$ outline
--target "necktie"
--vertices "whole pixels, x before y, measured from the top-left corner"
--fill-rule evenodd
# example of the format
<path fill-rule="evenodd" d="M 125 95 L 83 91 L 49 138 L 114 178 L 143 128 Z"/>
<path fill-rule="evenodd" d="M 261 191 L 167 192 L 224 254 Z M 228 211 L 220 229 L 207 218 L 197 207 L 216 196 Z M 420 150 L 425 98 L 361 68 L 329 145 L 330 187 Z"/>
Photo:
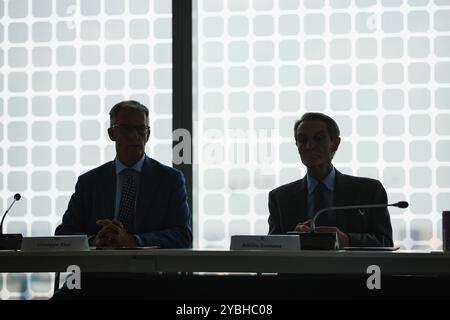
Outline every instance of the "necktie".
<path fill-rule="evenodd" d="M 122 222 L 125 228 L 128 233 L 133 233 L 134 229 L 135 208 L 136 196 L 136 190 L 137 188 L 135 179 L 133 173 L 133 169 L 126 169 L 123 173 L 123 183 L 121 191 L 121 195 L 119 215 L 118 219 Z"/>
<path fill-rule="evenodd" d="M 325 193 L 329 191 L 326 186 L 320 181 L 314 189 L 314 215 L 320 210 L 327 207 L 332 205 L 328 203 Z M 335 224 L 334 211 L 328 211 L 321 214 L 316 220 L 316 226 L 334 226 Z"/>

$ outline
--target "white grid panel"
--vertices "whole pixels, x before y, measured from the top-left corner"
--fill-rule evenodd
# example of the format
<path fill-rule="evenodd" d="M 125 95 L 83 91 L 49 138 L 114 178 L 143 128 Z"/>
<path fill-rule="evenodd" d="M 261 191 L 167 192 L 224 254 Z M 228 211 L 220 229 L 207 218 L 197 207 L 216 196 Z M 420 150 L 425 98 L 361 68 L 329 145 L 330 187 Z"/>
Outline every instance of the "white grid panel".
<path fill-rule="evenodd" d="M 198 0 L 196 17 L 198 42 L 197 77 L 196 161 L 197 195 L 197 246 L 227 248 L 232 234 L 267 234 L 267 197 L 270 190 L 282 184 L 296 180 L 305 174 L 294 144 L 293 129 L 294 121 L 307 111 L 317 111 L 327 113 L 336 119 L 342 131 L 342 142 L 334 161 L 336 167 L 345 173 L 376 178 L 382 181 L 387 190 L 389 201 L 407 200 L 411 204 L 407 210 L 390 209 L 395 243 L 407 249 L 437 249 L 441 247 L 441 212 L 450 206 L 450 1 L 312 0 Z"/>
<path fill-rule="evenodd" d="M 65 210 L 78 175 L 114 158 L 114 145 L 105 132 L 109 125 L 109 110 L 116 103 L 125 99 L 135 99 L 149 107 L 152 130 L 147 153 L 171 166 L 172 123 L 172 85 L 171 81 L 172 63 L 172 18 L 171 1 L 161 0 L 152 1 L 142 0 L 119 1 L 115 0 L 1 0 L 0 5 L 0 90 L 2 94 L 0 100 L 0 192 L 0 208 L 3 213 L 15 192 L 21 192 L 22 198 L 13 208 L 5 221 L 4 232 L 19 232 L 25 235 L 52 235 Z M 2 274 L 0 284 L 0 299 L 47 297 L 52 291 L 50 274 Z"/>

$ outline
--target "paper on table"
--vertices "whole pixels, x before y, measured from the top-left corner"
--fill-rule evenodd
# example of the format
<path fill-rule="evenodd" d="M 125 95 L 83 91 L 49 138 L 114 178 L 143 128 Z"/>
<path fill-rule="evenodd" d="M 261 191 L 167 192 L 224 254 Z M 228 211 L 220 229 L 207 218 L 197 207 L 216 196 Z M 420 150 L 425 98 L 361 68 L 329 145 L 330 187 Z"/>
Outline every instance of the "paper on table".
<path fill-rule="evenodd" d="M 344 250 L 355 251 L 395 251 L 399 249 L 401 247 L 399 246 L 395 246 L 391 247 L 344 247 Z"/>
<path fill-rule="evenodd" d="M 156 249 L 160 249 L 160 247 L 158 246 L 152 246 L 134 247 L 109 247 L 106 246 L 102 247 L 91 247 L 94 248 L 97 250 L 139 250 Z"/>

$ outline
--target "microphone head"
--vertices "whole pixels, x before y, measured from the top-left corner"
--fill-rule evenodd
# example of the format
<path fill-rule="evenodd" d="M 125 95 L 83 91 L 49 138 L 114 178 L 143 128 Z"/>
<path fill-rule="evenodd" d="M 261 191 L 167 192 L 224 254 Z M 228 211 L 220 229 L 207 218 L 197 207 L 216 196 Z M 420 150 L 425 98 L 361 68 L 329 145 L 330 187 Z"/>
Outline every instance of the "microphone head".
<path fill-rule="evenodd" d="M 21 199 L 21 195 L 18 193 L 17 192 L 14 196 L 14 199 L 17 201 Z"/>
<path fill-rule="evenodd" d="M 408 202 L 404 201 L 399 201 L 396 205 L 397 207 L 402 208 L 407 208 L 409 206 Z"/>

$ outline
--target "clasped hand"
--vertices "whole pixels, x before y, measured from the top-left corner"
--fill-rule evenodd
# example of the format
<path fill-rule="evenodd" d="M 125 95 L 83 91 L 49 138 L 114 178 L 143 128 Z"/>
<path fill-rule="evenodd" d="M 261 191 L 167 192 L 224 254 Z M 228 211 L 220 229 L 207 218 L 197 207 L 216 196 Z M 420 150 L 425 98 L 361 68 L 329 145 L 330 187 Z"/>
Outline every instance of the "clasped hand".
<path fill-rule="evenodd" d="M 122 247 L 132 247 L 139 246 L 134 236 L 128 233 L 121 222 L 116 219 L 111 220 L 107 219 L 96 220 L 96 224 L 102 227 L 100 231 L 96 235 L 93 239 L 91 245 L 95 246 Z"/>
<path fill-rule="evenodd" d="M 315 227 L 315 232 L 323 233 L 330 232 L 336 232 L 338 237 L 339 245 L 340 248 L 346 247 L 349 243 L 349 239 L 347 234 L 343 233 L 339 228 L 332 226 L 317 226 L 319 227 Z M 311 224 L 312 220 L 310 219 L 304 222 L 298 223 L 294 230 L 294 231 L 299 232 L 310 232 L 311 230 Z"/>

